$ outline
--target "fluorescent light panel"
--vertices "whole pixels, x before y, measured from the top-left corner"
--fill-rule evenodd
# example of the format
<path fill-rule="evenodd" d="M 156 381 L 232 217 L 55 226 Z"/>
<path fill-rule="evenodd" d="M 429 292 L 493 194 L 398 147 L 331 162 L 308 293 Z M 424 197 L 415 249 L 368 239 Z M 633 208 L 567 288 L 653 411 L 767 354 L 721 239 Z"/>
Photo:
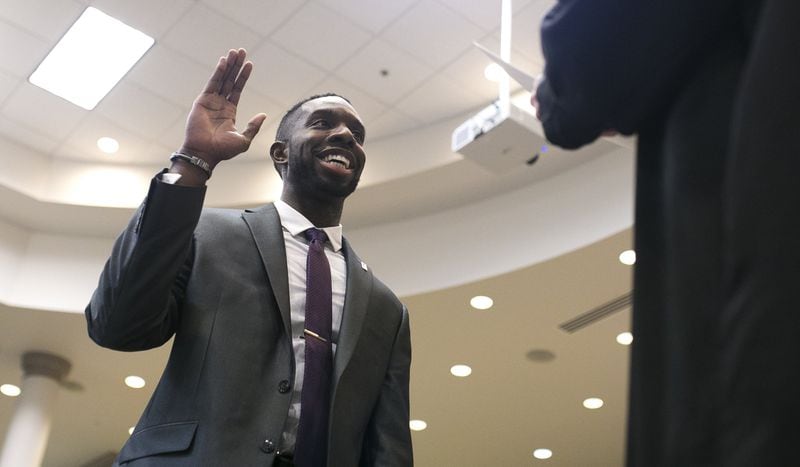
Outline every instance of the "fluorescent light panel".
<path fill-rule="evenodd" d="M 144 54 L 154 44 L 154 39 L 93 7 L 88 7 L 29 78 L 30 82 L 85 109 L 92 110 L 97 104 Z"/>

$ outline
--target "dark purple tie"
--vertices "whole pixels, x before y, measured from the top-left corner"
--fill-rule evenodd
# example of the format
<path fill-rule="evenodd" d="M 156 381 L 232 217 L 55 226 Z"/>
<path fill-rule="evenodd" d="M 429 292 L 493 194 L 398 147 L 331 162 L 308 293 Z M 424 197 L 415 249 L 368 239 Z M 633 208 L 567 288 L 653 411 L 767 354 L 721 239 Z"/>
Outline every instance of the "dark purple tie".
<path fill-rule="evenodd" d="M 326 467 L 330 390 L 333 359 L 331 341 L 332 317 L 332 297 L 330 267 L 323 248 L 328 237 L 324 231 L 312 228 L 303 232 L 310 243 L 307 262 L 305 329 L 305 364 L 303 384 L 301 392 L 301 410 L 293 463 L 298 467 Z"/>

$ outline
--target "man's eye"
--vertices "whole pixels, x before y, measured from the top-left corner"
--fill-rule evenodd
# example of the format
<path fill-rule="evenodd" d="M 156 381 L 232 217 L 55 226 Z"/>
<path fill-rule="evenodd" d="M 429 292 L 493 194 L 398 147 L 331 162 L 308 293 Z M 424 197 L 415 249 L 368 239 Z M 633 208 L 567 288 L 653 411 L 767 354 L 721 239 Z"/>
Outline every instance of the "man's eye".
<path fill-rule="evenodd" d="M 354 138 L 360 143 L 363 143 L 364 141 L 364 135 L 363 133 L 359 131 L 356 131 L 352 133 Z"/>
<path fill-rule="evenodd" d="M 314 127 L 327 128 L 329 125 L 327 121 L 325 120 L 320 119 L 313 122 L 312 123 L 312 127 Z"/>

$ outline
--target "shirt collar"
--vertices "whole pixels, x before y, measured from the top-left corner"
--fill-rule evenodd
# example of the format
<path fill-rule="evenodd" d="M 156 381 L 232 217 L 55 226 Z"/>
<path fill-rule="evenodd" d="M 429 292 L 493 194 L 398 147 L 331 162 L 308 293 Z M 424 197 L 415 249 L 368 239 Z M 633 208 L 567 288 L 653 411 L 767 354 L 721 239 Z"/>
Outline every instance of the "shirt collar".
<path fill-rule="evenodd" d="M 305 216 L 282 200 L 276 200 L 274 204 L 280 218 L 282 227 L 288 231 L 293 236 L 299 235 L 309 228 L 319 228 L 326 233 L 330 242 L 333 251 L 338 252 L 342 247 L 342 228 L 341 224 L 330 227 L 315 227 Z"/>

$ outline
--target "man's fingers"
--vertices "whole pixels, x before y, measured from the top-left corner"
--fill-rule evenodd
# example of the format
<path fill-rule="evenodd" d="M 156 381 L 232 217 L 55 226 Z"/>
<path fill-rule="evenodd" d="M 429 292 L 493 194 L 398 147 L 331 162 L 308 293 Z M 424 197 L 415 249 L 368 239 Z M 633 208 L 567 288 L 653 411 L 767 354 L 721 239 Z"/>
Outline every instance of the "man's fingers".
<path fill-rule="evenodd" d="M 244 62 L 246 54 L 243 48 L 236 50 L 232 50 L 229 52 L 228 59 L 229 65 L 224 78 L 219 94 L 226 98 L 233 88 Z"/>
<path fill-rule="evenodd" d="M 237 106 L 243 89 L 251 73 L 253 67 L 252 62 L 247 61 L 243 66 L 228 97 L 228 101 Z"/>
<path fill-rule="evenodd" d="M 227 61 L 226 57 L 221 57 L 219 60 L 215 69 L 208 81 L 205 88 L 204 87 L 203 93 L 215 93 L 220 90 L 222 81 L 224 77 L 227 67 Z"/>
<path fill-rule="evenodd" d="M 250 62 L 245 63 L 246 51 L 243 49 L 230 49 L 226 56 L 220 58 L 212 75 L 209 79 L 202 93 L 220 94 L 225 97 L 232 95 L 228 98 L 232 103 L 237 104 L 242 90 L 249 76 L 252 66 Z"/>
<path fill-rule="evenodd" d="M 245 130 L 242 134 L 247 140 L 249 143 L 254 138 L 259 131 L 263 123 L 267 117 L 265 113 L 259 113 L 250 119 Z"/>
<path fill-rule="evenodd" d="M 235 66 L 236 56 L 236 52 L 234 49 L 230 49 L 226 56 L 226 65 L 222 79 L 220 80 L 220 84 L 216 91 L 217 93 L 221 94 L 225 87 L 226 83 L 230 78 L 231 73 L 231 69 Z"/>

